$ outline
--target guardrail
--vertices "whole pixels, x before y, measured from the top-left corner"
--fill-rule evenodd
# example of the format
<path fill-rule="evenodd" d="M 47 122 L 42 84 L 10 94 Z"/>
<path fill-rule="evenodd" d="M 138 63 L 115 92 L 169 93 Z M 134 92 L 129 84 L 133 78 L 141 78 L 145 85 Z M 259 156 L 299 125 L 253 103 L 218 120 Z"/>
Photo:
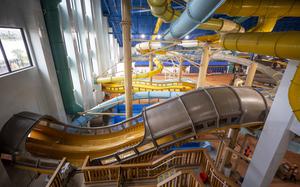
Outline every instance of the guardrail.
<path fill-rule="evenodd" d="M 60 172 L 62 168 L 66 162 L 66 158 L 64 157 L 60 162 L 60 163 L 51 177 L 46 186 L 47 187 L 62 187 L 64 186 L 64 182 Z"/>
<path fill-rule="evenodd" d="M 206 151 L 204 151 L 204 158 L 201 163 L 200 166 L 202 170 L 202 172 L 206 173 L 208 175 L 208 179 L 212 187 L 237 187 L 238 185 L 233 181 L 227 177 L 222 173 L 218 171 L 218 170 L 214 164 L 214 162 Z"/>
<path fill-rule="evenodd" d="M 153 91 L 157 90 L 166 91 L 188 91 L 196 88 L 194 83 L 184 82 L 169 82 L 165 83 L 153 82 L 152 83 L 144 81 L 133 81 L 133 90 L 134 92 L 145 91 Z M 117 93 L 124 92 L 124 86 L 121 82 L 120 84 L 103 84 L 104 90 L 110 92 L 115 92 Z"/>
<path fill-rule="evenodd" d="M 180 186 L 193 187 L 205 187 L 205 185 L 199 177 L 191 170 L 181 170 L 164 180 L 158 183 L 157 186 L 158 187 Z"/>
<path fill-rule="evenodd" d="M 66 124 L 55 121 L 52 121 L 48 120 L 43 123 L 43 121 L 40 122 L 39 125 L 48 127 L 63 131 L 64 132 L 76 134 L 85 135 L 99 135 L 110 134 L 110 133 L 122 131 L 142 123 L 143 122 L 143 118 L 142 113 L 127 119 L 121 122 L 117 123 L 113 125 L 97 127 L 83 127 Z"/>
<path fill-rule="evenodd" d="M 204 158 L 203 149 L 192 149 L 190 150 L 182 150 L 174 151 L 152 162 L 145 163 L 131 164 L 124 164 L 104 166 L 89 166 L 89 157 L 86 158 L 84 163 L 81 169 L 84 174 L 85 183 L 89 184 L 91 183 L 121 181 L 133 180 L 144 179 L 152 179 L 158 177 L 161 173 L 165 172 L 170 169 L 176 167 L 190 167 L 199 166 L 201 161 Z"/>
<path fill-rule="evenodd" d="M 122 183 L 122 181 L 143 180 L 156 178 L 160 175 L 168 171 L 173 168 L 189 168 L 197 166 L 200 166 L 202 169 L 208 176 L 211 186 L 216 187 L 224 186 L 231 187 L 236 187 L 237 185 L 232 181 L 217 170 L 213 163 L 213 161 L 208 154 L 206 149 L 192 149 L 188 150 L 177 150 L 170 153 L 152 162 L 145 163 L 131 164 L 125 164 L 102 166 L 89 166 L 90 162 L 89 157 L 86 158 L 81 169 L 84 174 L 85 184 L 105 183 L 110 182 Z M 188 179 L 194 180 L 194 183 L 198 183 L 196 179 L 191 179 L 196 176 L 191 176 L 191 174 L 184 173 L 185 176 L 181 177 L 188 177 Z"/>

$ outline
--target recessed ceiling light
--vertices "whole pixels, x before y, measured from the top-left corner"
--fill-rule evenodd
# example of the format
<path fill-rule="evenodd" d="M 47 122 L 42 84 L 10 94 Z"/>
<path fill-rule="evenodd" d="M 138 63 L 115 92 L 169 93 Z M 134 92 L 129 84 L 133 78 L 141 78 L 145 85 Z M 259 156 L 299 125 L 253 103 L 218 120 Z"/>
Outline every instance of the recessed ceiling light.
<path fill-rule="evenodd" d="M 189 34 L 188 36 L 187 34 L 184 38 L 187 40 L 190 38 Z"/>
<path fill-rule="evenodd" d="M 140 36 L 143 40 L 146 36 L 145 34 L 141 34 Z"/>
<path fill-rule="evenodd" d="M 159 33 L 157 36 L 157 39 L 161 39 L 162 37 Z"/>

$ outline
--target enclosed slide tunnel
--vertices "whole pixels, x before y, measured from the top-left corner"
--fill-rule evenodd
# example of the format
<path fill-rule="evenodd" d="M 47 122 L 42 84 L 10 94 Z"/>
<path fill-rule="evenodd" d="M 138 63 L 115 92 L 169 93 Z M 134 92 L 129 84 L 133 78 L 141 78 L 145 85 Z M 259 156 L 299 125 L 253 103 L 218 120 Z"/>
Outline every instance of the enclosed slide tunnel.
<path fill-rule="evenodd" d="M 268 102 L 260 93 L 251 88 L 225 87 L 212 87 L 210 88 L 199 89 L 154 105 L 146 108 L 141 114 L 137 116 L 120 123 L 110 126 L 94 128 L 82 128 L 61 123 L 53 119 L 46 116 L 41 116 L 27 112 L 15 115 L 7 122 L 0 133 L 2 153 L 8 153 L 13 154 L 17 152 L 22 153 L 22 151 L 28 152 L 35 156 L 58 159 L 65 157 L 75 164 L 81 164 L 84 158 L 88 155 L 96 162 L 102 164 L 108 164 L 116 162 L 123 162 L 150 152 L 159 150 L 174 144 L 190 139 L 200 133 L 206 133 L 214 130 L 228 128 L 238 128 L 253 125 L 263 124 L 268 112 Z M 21 130 L 15 131 L 16 127 Z"/>

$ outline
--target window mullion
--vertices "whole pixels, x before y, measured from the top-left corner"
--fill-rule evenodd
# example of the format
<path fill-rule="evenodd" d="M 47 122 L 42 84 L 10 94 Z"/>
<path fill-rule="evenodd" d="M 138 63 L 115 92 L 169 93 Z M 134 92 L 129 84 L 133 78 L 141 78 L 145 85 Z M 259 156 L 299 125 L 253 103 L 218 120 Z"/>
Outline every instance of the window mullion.
<path fill-rule="evenodd" d="M 2 53 L 4 59 L 8 70 L 10 72 L 12 72 L 11 68 L 9 64 L 9 62 L 5 53 L 5 51 L 3 47 L 1 39 L 0 40 L 0 49 Z"/>

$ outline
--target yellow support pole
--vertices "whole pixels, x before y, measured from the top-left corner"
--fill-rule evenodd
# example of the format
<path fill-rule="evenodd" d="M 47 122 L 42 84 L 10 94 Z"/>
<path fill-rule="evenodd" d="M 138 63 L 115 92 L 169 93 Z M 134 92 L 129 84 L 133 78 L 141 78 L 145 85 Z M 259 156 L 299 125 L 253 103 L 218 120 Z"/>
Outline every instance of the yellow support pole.
<path fill-rule="evenodd" d="M 209 46 L 205 46 L 204 45 L 203 50 L 201 61 L 201 65 L 200 63 L 198 78 L 197 83 L 197 88 L 205 86 L 206 78 L 206 77 L 208 66 L 210 59 L 210 50 Z"/>
<path fill-rule="evenodd" d="M 126 118 L 128 118 L 132 117 L 132 69 L 131 48 L 131 14 L 130 16 L 131 8 L 131 0 L 122 0 L 122 29 L 123 43 L 124 63 L 124 67 L 125 77 L 124 81 L 125 91 L 125 102 L 126 114 Z"/>
<path fill-rule="evenodd" d="M 252 86 L 255 75 L 257 69 L 257 65 L 256 63 L 252 63 L 249 67 L 248 72 L 245 83 L 245 86 L 251 87 Z"/>
<path fill-rule="evenodd" d="M 149 56 L 149 72 L 153 71 L 153 56 L 151 53 Z M 152 84 L 152 76 L 149 77 L 150 84 Z"/>
<path fill-rule="evenodd" d="M 160 18 L 158 18 L 156 24 L 155 28 L 153 32 L 153 34 L 151 38 L 152 41 L 156 39 L 158 33 L 161 26 L 163 22 L 164 21 Z"/>

